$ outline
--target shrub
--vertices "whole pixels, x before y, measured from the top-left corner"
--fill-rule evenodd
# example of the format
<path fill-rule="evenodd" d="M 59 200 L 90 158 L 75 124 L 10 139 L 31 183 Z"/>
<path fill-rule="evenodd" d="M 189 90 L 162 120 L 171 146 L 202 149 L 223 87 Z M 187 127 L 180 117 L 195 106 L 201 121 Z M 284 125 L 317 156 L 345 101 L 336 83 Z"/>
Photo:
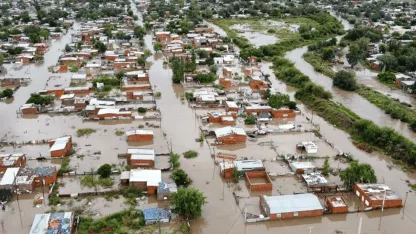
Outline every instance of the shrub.
<path fill-rule="evenodd" d="M 13 90 L 9 88 L 8 88 L 4 90 L 0 93 L 0 98 L 7 97 L 5 98 L 9 98 L 13 97 Z"/>
<path fill-rule="evenodd" d="M 256 123 L 256 119 L 253 117 L 251 116 L 249 117 L 244 120 L 245 124 L 250 125 L 254 125 Z"/>
<path fill-rule="evenodd" d="M 66 157 L 68 158 L 64 158 L 61 165 L 60 169 L 58 171 L 58 175 L 60 175 L 60 176 L 64 173 L 68 173 L 70 170 L 69 166 L 70 160 L 70 158 Z"/>
<path fill-rule="evenodd" d="M 198 156 L 198 152 L 191 150 L 184 152 L 183 154 L 185 158 L 194 158 Z"/>
<path fill-rule="evenodd" d="M 176 169 L 180 167 L 180 163 L 179 161 L 180 155 L 175 153 L 171 153 L 169 160 L 169 163 L 173 164 L 172 165 L 173 169 Z"/>
<path fill-rule="evenodd" d="M 186 187 L 192 183 L 192 181 L 188 176 L 188 175 L 184 170 L 180 169 L 175 169 L 177 170 L 174 170 L 171 176 L 173 180 L 176 184 L 178 186 L 182 186 Z"/>
<path fill-rule="evenodd" d="M 55 99 L 55 97 L 51 96 L 41 96 L 40 94 L 36 94 L 32 93 L 30 97 L 27 101 L 26 103 L 31 103 L 39 105 L 48 105 L 52 103 Z"/>
<path fill-rule="evenodd" d="M 138 109 L 138 113 L 142 113 L 143 114 L 147 112 L 147 109 L 143 107 L 139 107 Z"/>
<path fill-rule="evenodd" d="M 100 166 L 98 170 L 97 171 L 97 172 L 100 176 L 102 178 L 106 178 L 110 177 L 111 173 L 111 169 L 112 169 L 111 165 L 107 164 L 103 164 L 105 165 Z"/>
<path fill-rule="evenodd" d="M 335 77 L 333 81 L 333 85 L 338 87 L 344 90 L 349 91 L 353 91 L 357 89 L 357 86 L 355 78 L 353 73 L 343 70 L 341 70 L 335 74 Z"/>
<path fill-rule="evenodd" d="M 85 135 L 89 135 L 96 132 L 96 130 L 95 129 L 87 128 L 81 128 L 83 129 L 78 129 L 77 132 L 78 137 L 85 136 Z"/>
<path fill-rule="evenodd" d="M 122 130 L 116 130 L 115 135 L 120 136 L 124 135 L 125 132 Z"/>

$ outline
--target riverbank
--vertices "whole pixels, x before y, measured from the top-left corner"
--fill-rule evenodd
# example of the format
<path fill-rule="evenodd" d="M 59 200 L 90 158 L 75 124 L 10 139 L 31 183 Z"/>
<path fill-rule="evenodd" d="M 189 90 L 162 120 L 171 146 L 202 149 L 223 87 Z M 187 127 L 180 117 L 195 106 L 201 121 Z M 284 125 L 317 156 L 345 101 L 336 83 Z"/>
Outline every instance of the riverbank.
<path fill-rule="evenodd" d="M 298 89 L 296 92 L 295 97 L 330 123 L 336 127 L 343 130 L 351 135 L 355 145 L 361 149 L 369 152 L 375 150 L 388 155 L 394 159 L 406 162 L 409 167 L 414 167 L 416 160 L 416 144 L 392 129 L 387 127 L 380 127 L 371 121 L 362 118 L 349 109 L 330 100 L 332 95 L 322 87 L 312 83 L 309 77 L 303 74 L 287 59 L 276 56 L 273 60 L 273 68 L 278 79 Z"/>

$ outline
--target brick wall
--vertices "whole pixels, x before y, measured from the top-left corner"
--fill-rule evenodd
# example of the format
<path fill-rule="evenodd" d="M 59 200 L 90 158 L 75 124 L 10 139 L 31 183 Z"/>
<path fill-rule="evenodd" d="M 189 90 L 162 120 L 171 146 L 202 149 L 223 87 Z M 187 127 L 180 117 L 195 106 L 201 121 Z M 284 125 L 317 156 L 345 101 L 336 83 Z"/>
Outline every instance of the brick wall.
<path fill-rule="evenodd" d="M 153 135 L 151 134 L 136 134 L 132 135 L 129 135 L 127 138 L 128 141 L 152 141 L 153 139 Z"/>
<path fill-rule="evenodd" d="M 23 115 L 32 114 L 37 114 L 38 112 L 37 108 L 36 107 L 33 107 L 29 108 L 25 108 L 21 110 L 21 111 Z"/>
<path fill-rule="evenodd" d="M 296 217 L 294 212 L 285 213 L 279 214 L 281 215 L 279 218 L 277 214 L 270 214 L 270 218 L 271 220 L 282 219 L 303 218 L 301 217 L 311 217 L 322 216 L 323 212 L 323 210 L 313 210 L 309 211 L 305 211 L 297 212 L 297 216 Z"/>
<path fill-rule="evenodd" d="M 140 167 L 141 168 L 154 168 L 154 161 L 152 160 L 131 160 L 130 158 L 129 163 L 129 165 L 134 168 Z"/>
<path fill-rule="evenodd" d="M 374 209 L 381 209 L 383 201 L 383 199 L 377 200 L 371 200 L 371 199 L 368 194 L 364 193 L 365 192 L 361 190 L 361 188 L 356 185 L 354 185 L 354 191 L 355 195 L 358 190 L 360 194 L 359 198 L 366 206 L 365 201 L 368 201 L 368 206 L 373 208 Z M 402 200 L 400 199 L 396 199 L 398 200 L 385 200 L 384 204 L 384 208 L 392 208 L 401 207 L 402 205 Z M 364 202 L 362 199 L 364 196 Z"/>
<path fill-rule="evenodd" d="M 217 142 L 219 142 L 225 144 L 230 144 L 245 143 L 246 141 L 246 136 L 244 135 L 239 135 L 234 134 L 230 135 L 221 137 L 217 137 Z"/>
<path fill-rule="evenodd" d="M 272 185 L 271 180 L 266 171 L 253 171 L 251 172 L 246 172 L 245 175 L 245 179 L 247 187 L 252 191 L 271 191 L 272 189 Z M 251 183 L 253 182 L 249 179 L 252 178 L 263 178 L 267 181 L 264 183 Z"/>
<path fill-rule="evenodd" d="M 331 211 L 331 213 L 338 214 L 343 213 L 347 213 L 348 211 L 348 206 L 334 207 L 331 201 L 332 200 L 336 199 L 336 197 L 328 197 L 326 201 L 326 203 L 328 207 L 329 211 Z M 346 200 L 342 197 L 338 197 L 343 200 L 344 204 L 348 204 Z"/>
<path fill-rule="evenodd" d="M 296 113 L 292 110 L 272 110 L 271 113 L 273 118 L 294 118 L 296 117 Z"/>

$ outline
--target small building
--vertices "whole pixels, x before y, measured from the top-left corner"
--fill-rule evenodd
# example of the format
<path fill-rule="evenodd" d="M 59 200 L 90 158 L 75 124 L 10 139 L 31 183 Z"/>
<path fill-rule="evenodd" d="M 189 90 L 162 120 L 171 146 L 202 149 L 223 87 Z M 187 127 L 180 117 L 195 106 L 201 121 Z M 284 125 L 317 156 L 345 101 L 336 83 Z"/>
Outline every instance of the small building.
<path fill-rule="evenodd" d="M 241 173 L 243 172 L 254 171 L 265 171 L 265 168 L 262 161 L 260 160 L 242 160 L 240 161 L 234 161 L 234 165 L 237 171 Z"/>
<path fill-rule="evenodd" d="M 72 148 L 72 137 L 70 136 L 66 136 L 64 137 L 63 137 L 55 139 L 49 141 L 50 150 L 49 150 L 51 157 L 65 157 Z"/>
<path fill-rule="evenodd" d="M 56 182 L 57 178 L 57 171 L 55 166 L 45 166 L 43 167 L 39 167 L 35 168 L 35 174 L 37 177 L 35 180 L 36 186 L 45 185 L 50 185 Z"/>
<path fill-rule="evenodd" d="M 170 195 L 178 191 L 177 186 L 175 183 L 168 183 L 160 182 L 157 191 L 157 200 L 165 200 L 169 199 Z"/>
<path fill-rule="evenodd" d="M 272 183 L 270 178 L 267 172 L 263 171 L 248 171 L 250 172 L 245 172 L 245 179 L 247 187 L 252 191 L 271 191 L 272 189 Z"/>
<path fill-rule="evenodd" d="M 272 117 L 275 118 L 295 118 L 296 116 L 296 112 L 294 110 L 286 109 L 280 109 L 276 110 L 274 108 L 271 112 Z"/>
<path fill-rule="evenodd" d="M 152 149 L 143 149 L 131 148 L 127 150 L 127 161 L 129 166 L 136 168 L 154 168 L 155 160 L 155 151 Z"/>
<path fill-rule="evenodd" d="M 73 74 L 71 78 L 71 82 L 74 83 L 82 83 L 86 82 L 87 74 Z"/>
<path fill-rule="evenodd" d="M 0 189 L 11 189 L 19 172 L 20 168 L 19 167 L 16 167 L 12 168 L 7 168 L 0 180 Z"/>
<path fill-rule="evenodd" d="M 25 154 L 21 153 L 14 153 L 12 154 L 0 154 L 0 172 L 4 172 L 8 169 L 7 168 L 15 167 L 19 167 L 22 168 L 26 166 L 26 158 Z"/>
<path fill-rule="evenodd" d="M 324 176 L 319 172 L 317 173 L 302 174 L 302 177 L 306 183 L 307 183 L 308 187 L 319 186 L 327 185 L 328 183 L 328 182 Z"/>
<path fill-rule="evenodd" d="M 378 209 L 382 208 L 383 202 L 384 199 L 384 208 L 393 208 L 402 206 L 402 199 L 394 192 L 387 186 L 383 184 L 354 184 L 354 192 L 360 199 L 366 207 L 373 209 Z"/>
<path fill-rule="evenodd" d="M 252 115 L 253 113 L 258 115 L 262 112 L 271 112 L 272 110 L 273 109 L 269 106 L 262 106 L 258 105 L 255 105 L 251 106 L 246 106 L 245 105 L 244 110 L 248 116 Z"/>
<path fill-rule="evenodd" d="M 312 173 L 316 171 L 316 167 L 310 162 L 291 162 L 290 161 L 289 166 L 296 174 L 308 174 Z"/>
<path fill-rule="evenodd" d="M 147 191 L 148 196 L 149 195 L 154 195 L 157 191 L 159 184 L 162 181 L 161 176 L 161 170 L 148 170 L 134 169 L 130 171 L 129 185 L 130 187 L 134 187 L 143 191 Z"/>
<path fill-rule="evenodd" d="M 328 209 L 331 213 L 336 214 L 344 213 L 348 213 L 348 209 L 347 202 L 342 196 L 329 196 L 331 197 L 327 197 L 326 202 Z"/>
<path fill-rule="evenodd" d="M 139 130 L 135 130 L 127 131 L 126 133 L 128 142 L 129 141 L 152 141 L 154 135 L 153 130 L 145 130 L 137 129 Z"/>
<path fill-rule="evenodd" d="M 153 224 L 159 222 L 165 223 L 169 223 L 171 218 L 171 213 L 170 209 L 166 208 L 145 208 L 144 210 L 143 208 L 143 212 L 145 223 L 146 225 Z"/>
<path fill-rule="evenodd" d="M 132 118 L 132 112 L 130 111 L 120 111 L 119 109 L 115 108 L 103 108 L 98 111 L 97 115 L 100 120 L 108 119 L 127 118 Z"/>
<path fill-rule="evenodd" d="M 36 214 L 33 221 L 31 229 L 29 234 L 47 234 L 51 233 L 70 234 L 74 233 L 74 214 L 71 212 L 61 212 L 57 213 Z"/>
<path fill-rule="evenodd" d="M 23 116 L 24 115 L 29 115 L 38 114 L 39 112 L 39 106 L 34 104 L 25 104 L 21 106 L 20 110 Z"/>
<path fill-rule="evenodd" d="M 227 101 L 226 100 L 225 105 L 226 112 L 238 112 L 240 109 L 236 103 L 237 102 L 231 101 Z"/>
<path fill-rule="evenodd" d="M 317 153 L 318 149 L 318 147 L 314 142 L 310 141 L 308 142 L 302 142 L 298 144 L 297 143 L 297 147 L 298 149 L 306 151 L 309 154 L 313 154 Z"/>
<path fill-rule="evenodd" d="M 220 144 L 230 144 L 245 143 L 246 141 L 247 136 L 245 131 L 241 128 L 239 128 L 227 126 L 227 127 L 220 128 L 215 130 L 216 142 Z"/>
<path fill-rule="evenodd" d="M 309 193 L 305 194 L 286 195 L 278 196 L 268 196 L 264 195 L 260 197 L 260 204 L 263 211 L 266 217 L 270 217 L 270 220 L 288 219 L 302 217 L 314 217 L 323 215 L 323 208 L 318 198 L 314 194 Z"/>
<path fill-rule="evenodd" d="M 233 173 L 235 167 L 234 163 L 226 161 L 219 163 L 220 167 L 220 175 L 225 179 L 229 179 L 233 177 L 232 173 Z"/>

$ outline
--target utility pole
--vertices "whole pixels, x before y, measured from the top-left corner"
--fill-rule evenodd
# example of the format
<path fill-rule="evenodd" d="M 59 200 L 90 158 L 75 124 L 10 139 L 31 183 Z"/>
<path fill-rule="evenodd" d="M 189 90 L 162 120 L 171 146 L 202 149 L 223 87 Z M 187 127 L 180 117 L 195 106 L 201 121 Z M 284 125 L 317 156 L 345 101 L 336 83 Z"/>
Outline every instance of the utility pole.
<path fill-rule="evenodd" d="M 16 198 L 18 199 L 16 199 L 18 206 L 19 214 L 21 225 L 22 229 L 23 228 L 23 224 L 22 219 L 20 205 L 19 198 L 19 194 L 18 189 L 16 183 L 16 175 L 14 172 L 14 180 L 15 178 L 14 185 L 16 194 Z"/>
<path fill-rule="evenodd" d="M 362 217 L 360 217 L 358 228 L 358 234 L 361 234 L 362 221 Z"/>
<path fill-rule="evenodd" d="M 384 208 L 386 196 L 386 190 L 384 190 L 384 194 L 382 204 L 382 213 L 384 210 Z"/>

